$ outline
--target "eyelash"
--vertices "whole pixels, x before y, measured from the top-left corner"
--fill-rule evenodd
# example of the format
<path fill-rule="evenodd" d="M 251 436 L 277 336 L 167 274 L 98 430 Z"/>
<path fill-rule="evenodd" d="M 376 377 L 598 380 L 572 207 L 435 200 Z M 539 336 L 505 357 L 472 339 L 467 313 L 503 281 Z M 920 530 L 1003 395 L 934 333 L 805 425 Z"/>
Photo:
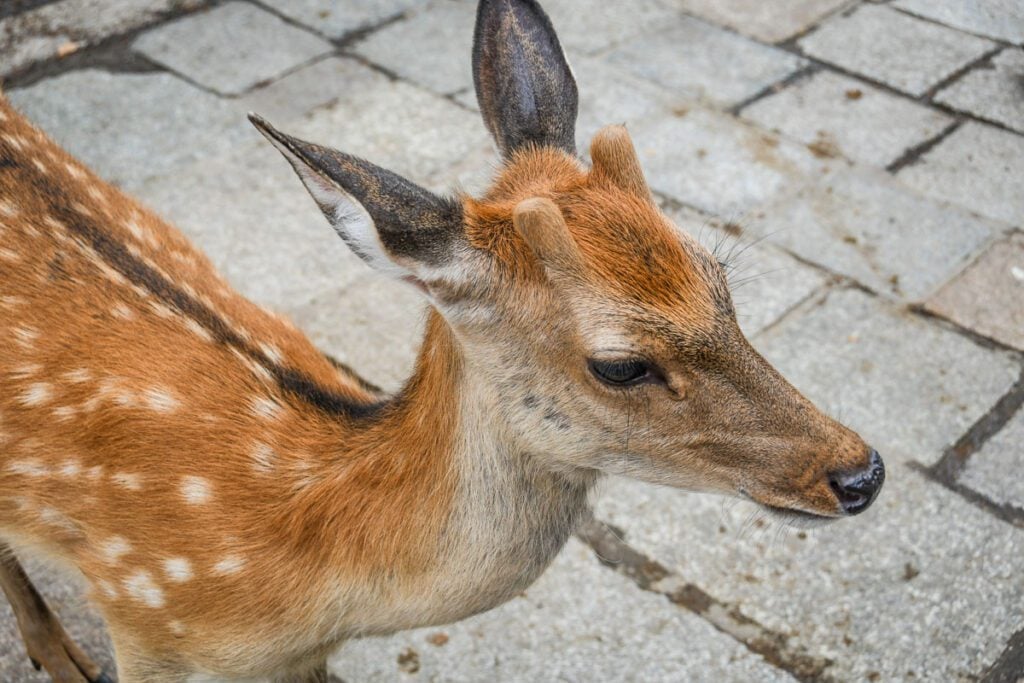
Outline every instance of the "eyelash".
<path fill-rule="evenodd" d="M 646 360 L 636 359 L 612 360 L 608 361 L 592 359 L 588 361 L 588 366 L 592 374 L 600 381 L 608 386 L 618 388 L 627 387 L 654 380 L 660 379 L 660 373 Z"/>

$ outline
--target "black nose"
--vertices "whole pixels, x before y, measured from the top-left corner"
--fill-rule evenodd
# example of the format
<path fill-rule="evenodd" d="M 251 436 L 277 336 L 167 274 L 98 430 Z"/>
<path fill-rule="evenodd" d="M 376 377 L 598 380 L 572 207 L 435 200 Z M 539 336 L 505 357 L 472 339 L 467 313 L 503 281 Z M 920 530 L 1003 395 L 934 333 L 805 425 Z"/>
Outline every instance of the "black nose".
<path fill-rule="evenodd" d="M 843 510 L 850 515 L 854 515 L 864 511 L 872 504 L 882 486 L 885 479 L 885 469 L 884 464 L 878 452 L 872 449 L 870 455 L 868 467 L 859 471 L 834 473 L 829 476 L 829 483 Z"/>

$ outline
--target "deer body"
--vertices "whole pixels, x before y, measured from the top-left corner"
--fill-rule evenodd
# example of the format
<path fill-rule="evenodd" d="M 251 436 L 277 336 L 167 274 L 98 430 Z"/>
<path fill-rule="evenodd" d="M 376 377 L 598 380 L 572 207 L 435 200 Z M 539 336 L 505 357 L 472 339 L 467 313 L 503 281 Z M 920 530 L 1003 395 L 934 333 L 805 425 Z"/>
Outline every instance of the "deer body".
<path fill-rule="evenodd" d="M 484 197 L 441 198 L 361 159 L 289 137 L 255 116 L 252 122 L 288 160 L 339 235 L 367 262 L 419 287 L 432 305 L 416 369 L 403 391 L 390 398 L 322 355 L 292 324 L 238 296 L 184 236 L 81 166 L 0 100 L 0 583 L 15 609 L 30 655 L 60 681 L 106 680 L 63 632 L 8 550 L 39 552 L 80 573 L 110 626 L 123 682 L 244 679 L 323 680 L 324 657 L 346 639 L 457 620 L 503 603 L 538 577 L 588 512 L 588 493 L 602 472 L 751 498 L 779 511 L 821 518 L 857 513 L 871 503 L 883 476 L 880 460 L 856 435 L 818 412 L 749 347 L 737 326 L 721 268 L 707 252 L 672 226 L 655 205 L 624 128 L 605 129 L 591 144 L 592 169 L 575 158 L 576 86 L 549 21 L 534 0 L 482 0 L 475 29 L 474 74 L 483 116 L 505 161 Z"/>

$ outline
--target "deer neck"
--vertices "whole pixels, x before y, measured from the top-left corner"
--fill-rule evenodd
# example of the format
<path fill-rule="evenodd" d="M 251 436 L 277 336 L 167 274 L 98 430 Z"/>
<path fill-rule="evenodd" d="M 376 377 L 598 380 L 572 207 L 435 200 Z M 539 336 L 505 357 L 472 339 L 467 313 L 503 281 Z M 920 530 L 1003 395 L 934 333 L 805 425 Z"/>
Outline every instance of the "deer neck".
<path fill-rule="evenodd" d="M 571 475 L 544 467 L 542 459 L 518 447 L 502 415 L 501 396 L 467 368 L 461 345 L 440 314 L 432 311 L 415 372 L 403 392 L 382 409 L 375 422 L 360 434 L 357 457 L 348 452 L 333 463 L 336 487 L 320 491 L 320 504 L 325 497 L 334 502 L 314 513 L 309 509 L 296 511 L 295 519 L 322 521 L 315 533 L 338 538 L 331 566 L 363 574 L 372 589 L 381 620 L 368 630 L 381 632 L 459 619 L 502 603 L 530 584 L 552 561 L 582 517 L 589 512 L 588 494 L 596 475 Z"/>

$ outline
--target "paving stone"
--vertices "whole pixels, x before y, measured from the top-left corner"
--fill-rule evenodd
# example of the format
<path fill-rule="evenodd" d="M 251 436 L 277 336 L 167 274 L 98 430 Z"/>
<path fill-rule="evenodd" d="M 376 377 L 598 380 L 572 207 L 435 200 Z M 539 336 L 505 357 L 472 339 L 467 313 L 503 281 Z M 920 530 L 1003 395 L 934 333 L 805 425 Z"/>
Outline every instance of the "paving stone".
<path fill-rule="evenodd" d="M 84 600 L 82 586 L 68 575 L 40 562 L 22 556 L 23 564 L 33 583 L 46 600 L 74 641 L 82 647 L 94 661 L 109 674 L 114 672 L 113 651 L 101 617 Z M 13 683 L 49 683 L 52 679 L 43 672 L 36 672 L 28 659 L 14 616 L 6 599 L 0 593 L 0 680 Z"/>
<path fill-rule="evenodd" d="M 697 19 L 684 17 L 664 30 L 651 34 L 646 34 L 618 47 L 607 57 L 611 62 L 628 70 L 633 74 L 656 83 L 691 99 L 704 101 L 713 105 L 727 107 L 750 97 L 772 84 L 786 77 L 804 65 L 804 60 L 789 53 L 760 44 Z"/>
<path fill-rule="evenodd" d="M 303 117 L 313 110 L 346 97 L 357 97 L 363 87 L 375 81 L 367 75 L 373 75 L 371 71 L 353 59 L 330 57 L 300 68 L 262 87 L 257 88 L 236 100 L 240 112 L 254 111 L 276 125 L 282 125 L 288 121 Z"/>
<path fill-rule="evenodd" d="M 325 0 L 261 0 L 263 4 L 288 17 L 332 39 L 339 39 L 353 32 L 367 29 L 397 17 L 407 10 L 426 4 L 427 0 Z"/>
<path fill-rule="evenodd" d="M 984 495 L 997 504 L 1011 505 L 1024 510 L 1024 479 L 1016 475 L 1024 470 L 1024 411 L 1019 410 L 1015 416 L 977 452 L 971 456 L 959 478 L 959 482 Z"/>
<path fill-rule="evenodd" d="M 633 130 L 633 137 L 651 188 L 691 206 L 734 222 L 752 208 L 794 190 L 843 163 L 836 159 L 818 159 L 805 147 L 743 123 L 728 115 L 700 108 L 676 111 L 676 115 L 641 121 Z"/>
<path fill-rule="evenodd" d="M 1024 8 L 1018 0 L 945 0 L 938 2 L 931 0 L 896 0 L 892 5 L 923 17 L 927 17 L 956 28 L 1018 44 L 1024 42 Z"/>
<path fill-rule="evenodd" d="M 833 660 L 824 675 L 838 681 L 941 681 L 972 680 L 996 659 L 1024 618 L 1020 579 L 1024 569 L 1024 534 L 906 467 L 890 465 L 887 482 L 872 510 L 859 517 L 800 532 L 764 521 L 765 513 L 746 503 L 619 480 L 610 483 L 598 507 L 598 516 L 624 530 L 626 542 L 675 570 L 682 577 L 769 628 L 787 636 L 787 647 L 805 649 L 815 656 Z"/>
<path fill-rule="evenodd" d="M 135 194 L 192 238 L 226 278 L 247 297 L 286 315 L 301 309 L 313 300 L 327 301 L 369 269 L 338 238 L 283 157 L 252 130 L 252 144 L 239 153 L 223 158 L 206 160 L 189 169 L 150 182 Z M 333 324 L 343 324 L 328 308 Z"/>
<path fill-rule="evenodd" d="M 827 278 L 822 272 L 801 263 L 782 251 L 767 245 L 753 244 L 750 237 L 743 236 L 741 224 L 723 222 L 689 209 L 684 208 L 668 214 L 682 230 L 695 238 L 727 265 L 728 278 L 739 325 L 747 337 L 753 337 L 780 318 L 826 284 Z"/>
<path fill-rule="evenodd" d="M 473 30 L 475 19 L 475 5 L 445 0 L 411 12 L 404 19 L 377 31 L 356 45 L 354 52 L 404 78 L 442 94 L 449 94 L 472 87 L 471 54 Z"/>
<path fill-rule="evenodd" d="M 1019 226 L 1024 224 L 1024 192 L 1020 192 L 1020 179 L 1024 177 L 1024 137 L 973 122 L 968 122 L 928 152 L 916 163 L 902 169 L 898 175 L 904 182 L 937 199 L 954 202 L 981 214 Z"/>
<path fill-rule="evenodd" d="M 884 6 L 863 5 L 852 14 L 833 18 L 797 43 L 807 54 L 877 80 L 914 95 L 919 95 L 996 46 L 992 42 L 911 17 Z"/>
<path fill-rule="evenodd" d="M 687 110 L 691 105 L 686 97 L 670 90 L 636 78 L 627 71 L 617 68 L 603 59 L 585 58 L 572 62 L 579 90 L 579 111 L 576 130 L 579 152 L 587 157 L 590 141 L 599 129 L 610 124 L 624 124 L 631 129 L 640 121 Z"/>
<path fill-rule="evenodd" d="M 830 71 L 821 71 L 743 109 L 743 117 L 811 146 L 811 150 L 823 155 L 840 154 L 855 161 L 883 167 L 896 160 L 908 149 L 936 136 L 953 123 L 953 119 L 947 115 L 853 79 Z"/>
<path fill-rule="evenodd" d="M 0 19 L 0 76 L 11 74 L 39 61 L 61 56 L 94 44 L 112 35 L 122 34 L 155 21 L 166 15 L 199 7 L 204 3 L 198 0 L 136 0 L 130 3 L 119 0 L 63 0 Z"/>
<path fill-rule="evenodd" d="M 204 86 L 223 94 L 236 95 L 261 82 L 275 77 L 334 49 L 329 43 L 308 32 L 288 24 L 276 16 L 249 3 L 236 1 L 227 3 L 210 10 L 182 18 L 142 34 L 132 47 L 154 61 Z"/>
<path fill-rule="evenodd" d="M 493 159 L 493 147 L 479 115 L 438 96 L 402 82 L 395 82 L 366 67 L 361 68 L 345 94 L 332 104 L 320 108 L 303 120 L 294 122 L 289 133 L 360 156 L 437 191 L 449 190 L 466 160 L 485 157 Z"/>
<path fill-rule="evenodd" d="M 881 171 L 869 169 L 844 169 L 782 201 L 778 205 L 758 211 L 750 220 L 748 230 L 806 259 L 852 278 L 874 290 L 892 297 L 920 302 L 955 274 L 1005 226 L 944 203 L 937 203 L 910 190 Z"/>
<path fill-rule="evenodd" d="M 927 304 L 928 309 L 988 337 L 1024 351 L 1024 235 L 1018 233 L 992 245 L 982 256 L 959 276 L 940 290 Z"/>
<path fill-rule="evenodd" d="M 827 15 L 849 4 L 851 0 L 788 0 L 784 3 L 767 3 L 760 0 L 677 0 L 677 4 L 686 10 L 711 21 L 731 28 L 741 33 L 765 42 L 780 42 L 807 29 Z"/>
<path fill-rule="evenodd" d="M 993 58 L 991 66 L 984 65 L 977 67 L 936 95 L 935 100 L 958 110 L 968 112 L 978 117 L 1003 124 L 1020 132 L 1024 132 L 1024 80 L 1024 50 L 1008 48 Z"/>
<path fill-rule="evenodd" d="M 288 313 L 297 326 L 305 332 L 318 347 L 357 370 L 360 375 L 388 391 L 397 392 L 411 375 L 417 352 L 421 344 L 426 316 L 426 300 L 409 285 L 396 281 L 374 272 L 367 272 L 351 283 L 346 290 L 336 291 L 326 290 L 304 304 L 290 307 Z"/>
<path fill-rule="evenodd" d="M 223 153 L 251 135 L 251 127 L 233 105 L 165 73 L 123 74 L 88 69 L 71 72 L 41 81 L 27 88 L 9 91 L 8 96 L 14 105 L 70 152 L 82 160 L 107 180 L 130 190 L 138 189 L 149 179 L 170 173 L 205 157 Z"/>
<path fill-rule="evenodd" d="M 589 549 L 573 539 L 544 576 L 522 596 L 490 612 L 450 626 L 412 631 L 391 638 L 350 641 L 331 661 L 331 671 L 346 681 L 445 681 L 450 683 L 485 681 L 643 681 L 663 683 L 685 680 L 748 681 L 791 681 L 789 677 L 691 613 L 672 605 L 664 597 L 639 590 L 627 579 L 599 565 Z M 441 646 L 430 641 L 440 633 L 448 637 Z"/>
<path fill-rule="evenodd" d="M 793 314 L 758 337 L 756 345 L 797 388 L 822 407 L 859 432 L 895 468 L 911 459 L 929 465 L 1008 391 L 1020 374 L 1019 364 L 1006 353 L 982 347 L 963 336 L 907 312 L 894 310 L 883 301 L 855 290 L 845 289 L 829 293 L 821 304 Z"/>
<path fill-rule="evenodd" d="M 543 4 L 548 13 L 571 63 L 581 54 L 594 55 L 636 36 L 643 36 L 686 19 L 670 6 L 672 1 L 660 0 L 632 0 L 628 2 L 602 2 L 596 3 L 591 0 L 560 0 Z M 475 0 L 462 0 L 475 4 Z"/>

